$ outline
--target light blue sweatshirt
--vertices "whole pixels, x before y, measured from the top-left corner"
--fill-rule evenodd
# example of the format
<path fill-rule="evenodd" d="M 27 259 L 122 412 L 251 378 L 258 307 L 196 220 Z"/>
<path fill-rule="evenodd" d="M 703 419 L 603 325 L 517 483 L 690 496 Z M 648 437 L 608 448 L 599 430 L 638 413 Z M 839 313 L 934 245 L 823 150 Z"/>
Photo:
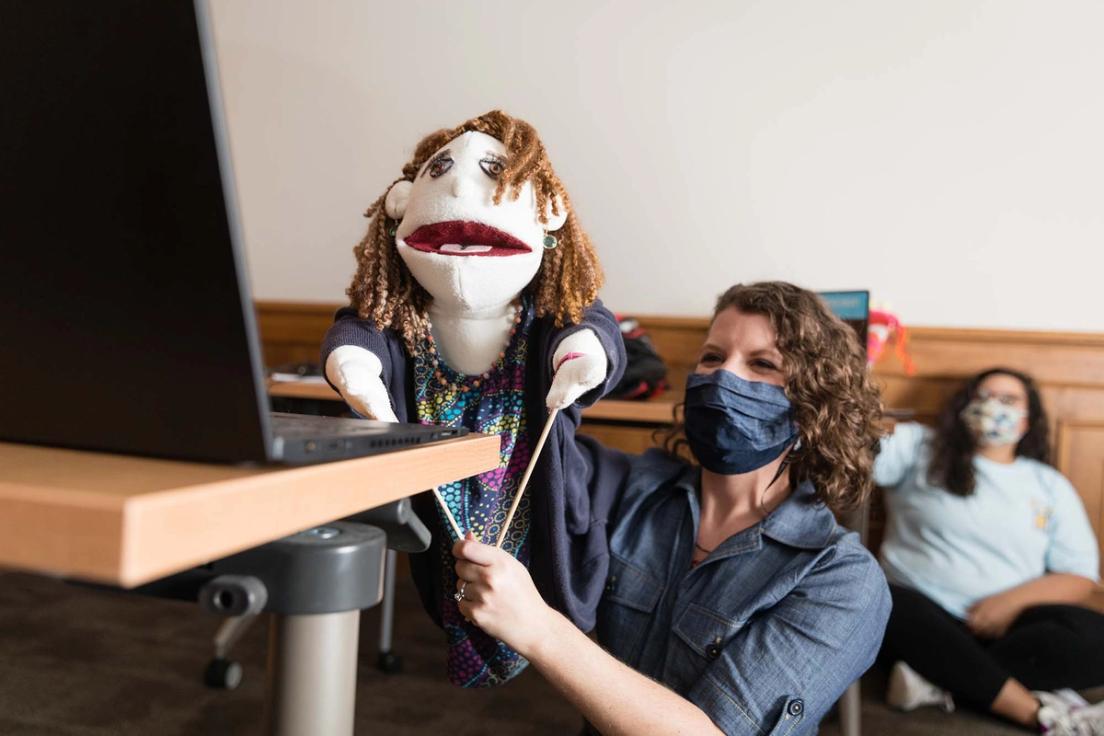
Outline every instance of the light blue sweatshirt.
<path fill-rule="evenodd" d="M 889 513 L 886 536 L 879 556 L 889 581 L 918 590 L 956 617 L 966 619 L 968 608 L 980 599 L 1017 586 L 1048 573 L 1070 573 L 1098 581 L 1099 565 L 1098 544 L 1077 491 L 1058 470 L 1037 461 L 1020 457 L 1010 464 L 1002 464 L 975 455 L 976 490 L 968 497 L 959 496 L 927 482 L 932 430 L 916 423 L 898 424 L 893 435 L 884 439 L 874 467 L 875 483 L 888 488 L 885 496 Z"/>

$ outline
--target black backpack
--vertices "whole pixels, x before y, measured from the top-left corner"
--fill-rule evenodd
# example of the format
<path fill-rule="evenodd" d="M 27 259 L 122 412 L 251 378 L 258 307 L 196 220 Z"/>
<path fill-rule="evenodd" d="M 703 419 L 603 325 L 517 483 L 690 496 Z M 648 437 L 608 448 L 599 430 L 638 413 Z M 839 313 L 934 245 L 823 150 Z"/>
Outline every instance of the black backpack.
<path fill-rule="evenodd" d="M 609 394 L 609 398 L 624 399 L 646 399 L 655 397 L 668 388 L 666 379 L 667 369 L 648 336 L 635 318 L 617 315 L 627 357 L 625 371 L 622 378 Z"/>

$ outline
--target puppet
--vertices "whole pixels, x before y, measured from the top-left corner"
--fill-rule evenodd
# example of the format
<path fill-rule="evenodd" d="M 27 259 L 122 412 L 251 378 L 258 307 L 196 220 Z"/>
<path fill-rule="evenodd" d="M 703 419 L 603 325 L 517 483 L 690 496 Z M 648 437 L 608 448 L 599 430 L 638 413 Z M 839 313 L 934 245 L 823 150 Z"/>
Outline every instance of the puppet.
<path fill-rule="evenodd" d="M 424 137 L 398 180 L 365 213 L 370 219 L 367 235 L 356 248 L 357 271 L 347 292 L 352 304 L 339 312 L 324 341 L 322 358 L 326 376 L 356 413 L 381 420 L 447 424 L 502 437 L 500 465 L 493 471 L 436 489 L 462 531 L 494 545 L 550 409 L 559 410 L 531 481 L 504 536 L 503 548 L 527 565 L 546 600 L 586 630 L 592 626 L 608 563 L 602 511 L 592 507 L 588 490 L 595 487 L 587 445 L 575 440 L 580 408 L 597 400 L 621 378 L 625 352 L 615 318 L 595 299 L 603 278 L 597 257 L 533 127 L 498 110 Z M 427 611 L 447 633 L 449 680 L 469 688 L 507 681 L 527 664 L 518 654 L 463 619 L 453 597 L 456 586 L 451 547 L 456 535 L 429 493 L 415 498 L 415 508 L 434 533 L 431 550 L 411 557 L 412 572 Z"/>

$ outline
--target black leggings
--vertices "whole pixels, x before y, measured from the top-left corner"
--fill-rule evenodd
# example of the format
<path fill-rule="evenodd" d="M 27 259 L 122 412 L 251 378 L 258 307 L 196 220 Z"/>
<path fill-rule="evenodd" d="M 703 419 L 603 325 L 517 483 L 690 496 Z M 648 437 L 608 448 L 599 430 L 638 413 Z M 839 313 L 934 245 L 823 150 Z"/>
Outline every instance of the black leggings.
<path fill-rule="evenodd" d="M 882 648 L 882 658 L 888 662 L 902 660 L 927 680 L 948 691 L 962 704 L 987 710 L 1007 680 L 1012 677 L 1030 690 L 1083 689 L 1104 685 L 1104 614 L 1084 607 L 1065 605 L 1044 605 L 1028 608 L 1017 618 L 1004 636 L 996 640 L 978 639 L 963 623 L 917 590 L 890 584 L 893 606 Z"/>

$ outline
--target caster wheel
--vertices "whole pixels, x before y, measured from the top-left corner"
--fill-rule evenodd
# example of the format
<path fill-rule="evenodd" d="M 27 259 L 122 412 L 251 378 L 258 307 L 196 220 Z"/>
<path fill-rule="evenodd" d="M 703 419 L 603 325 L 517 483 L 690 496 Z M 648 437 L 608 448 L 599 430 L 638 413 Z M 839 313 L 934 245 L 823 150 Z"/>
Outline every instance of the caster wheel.
<path fill-rule="evenodd" d="M 204 681 L 207 686 L 214 689 L 233 690 L 239 685 L 243 677 L 242 667 L 238 662 L 215 656 L 209 663 L 204 674 Z"/>
<path fill-rule="evenodd" d="M 377 668 L 385 674 L 396 674 L 402 671 L 402 658 L 391 652 L 381 652 L 378 657 L 377 662 Z"/>

